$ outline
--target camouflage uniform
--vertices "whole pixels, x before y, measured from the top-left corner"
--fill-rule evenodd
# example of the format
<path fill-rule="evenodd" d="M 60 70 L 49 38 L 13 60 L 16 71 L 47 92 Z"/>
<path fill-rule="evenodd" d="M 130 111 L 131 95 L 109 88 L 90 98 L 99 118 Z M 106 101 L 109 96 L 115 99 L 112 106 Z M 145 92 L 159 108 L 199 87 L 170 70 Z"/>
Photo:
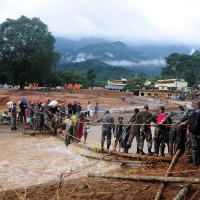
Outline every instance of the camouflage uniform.
<path fill-rule="evenodd" d="M 191 139 L 192 149 L 192 157 L 193 165 L 196 166 L 200 165 L 200 109 L 197 109 L 193 111 L 188 117 L 189 126 Z"/>
<path fill-rule="evenodd" d="M 177 151 L 178 148 L 180 148 L 180 145 L 185 145 L 182 143 L 185 143 L 183 138 L 187 136 L 184 136 L 184 129 L 183 125 L 179 124 L 184 121 L 185 121 L 186 117 L 185 112 L 183 111 L 178 111 L 176 112 L 172 112 L 170 116 L 169 117 L 169 121 L 171 121 L 172 125 L 170 129 L 169 136 L 169 151 L 172 156 L 173 154 L 173 153 Z M 186 135 L 186 130 L 185 133 Z"/>
<path fill-rule="evenodd" d="M 144 111 L 139 113 L 138 114 L 136 118 L 136 124 L 142 124 L 140 128 L 139 146 L 139 150 L 141 154 L 144 154 L 143 150 L 144 146 L 144 142 L 146 138 L 147 143 L 148 151 L 149 154 L 153 154 L 151 153 L 152 145 L 152 136 L 151 129 L 149 123 L 153 121 L 155 121 L 155 119 L 153 115 L 148 111 Z"/>
<path fill-rule="evenodd" d="M 127 147 L 125 148 L 127 148 L 126 152 L 128 152 L 128 149 L 131 148 L 131 144 L 132 144 L 134 138 L 136 137 L 137 147 L 137 153 L 139 153 L 139 142 L 140 130 L 140 126 L 136 125 L 134 125 L 135 121 L 136 121 L 136 117 L 138 113 L 136 114 L 134 114 L 130 120 L 129 123 L 131 123 L 130 129 L 129 131 L 129 135 L 127 143 Z"/>
<path fill-rule="evenodd" d="M 111 144 L 111 138 L 112 134 L 111 132 L 112 128 L 114 131 L 115 127 L 114 122 L 114 118 L 109 114 L 105 114 L 102 120 L 104 124 L 102 126 L 102 131 L 101 144 L 102 150 L 104 147 L 105 137 L 107 140 L 107 148 L 108 150 Z"/>

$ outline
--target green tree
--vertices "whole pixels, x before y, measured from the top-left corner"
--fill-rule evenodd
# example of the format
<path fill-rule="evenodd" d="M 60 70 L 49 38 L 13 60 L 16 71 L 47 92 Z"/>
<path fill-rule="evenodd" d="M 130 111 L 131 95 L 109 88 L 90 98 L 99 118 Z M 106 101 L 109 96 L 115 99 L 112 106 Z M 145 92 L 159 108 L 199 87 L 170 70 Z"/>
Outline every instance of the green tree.
<path fill-rule="evenodd" d="M 139 77 L 136 77 L 132 79 L 128 80 L 125 90 L 126 89 L 130 91 L 143 89 L 142 88 L 144 87 L 144 82 L 145 84 L 146 78 L 143 76 Z"/>
<path fill-rule="evenodd" d="M 48 27 L 38 18 L 32 18 L 32 19 L 22 16 L 16 20 L 8 19 L 0 25 L 0 68 L 1 73 L 6 74 L 6 82 L 13 84 L 20 84 L 21 88 L 28 82 L 36 81 L 40 82 L 46 79 L 51 75 L 52 69 L 55 64 L 59 59 L 59 55 L 54 52 L 54 44 L 55 40 L 51 33 L 48 31 Z"/>
<path fill-rule="evenodd" d="M 88 69 L 86 73 L 86 77 L 88 85 L 89 86 L 93 87 L 95 83 L 96 75 L 96 70 L 92 68 L 91 68 L 89 69 Z"/>
<path fill-rule="evenodd" d="M 163 68 L 162 69 L 161 74 L 163 78 L 182 78 L 188 81 L 189 85 L 191 86 L 195 84 L 200 78 L 200 52 L 198 51 L 197 51 L 191 55 L 174 53 L 166 57 L 166 66 Z"/>

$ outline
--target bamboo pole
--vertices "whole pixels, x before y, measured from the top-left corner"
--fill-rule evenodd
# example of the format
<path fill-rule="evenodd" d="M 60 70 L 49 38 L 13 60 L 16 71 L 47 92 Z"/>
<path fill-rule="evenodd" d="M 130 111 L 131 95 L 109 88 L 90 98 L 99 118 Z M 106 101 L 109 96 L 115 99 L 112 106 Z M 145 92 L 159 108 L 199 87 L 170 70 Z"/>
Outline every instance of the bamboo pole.
<path fill-rule="evenodd" d="M 103 178 L 120 179 L 127 180 L 138 181 L 155 182 L 159 182 L 170 183 L 168 182 L 175 183 L 184 183 L 199 184 L 200 182 L 200 178 L 184 177 L 173 177 L 157 176 L 153 176 L 129 175 L 118 173 L 111 174 L 107 173 L 88 173 L 88 177 L 99 177 Z"/>
<path fill-rule="evenodd" d="M 169 172 L 173 172 L 172 171 L 178 159 L 181 152 L 180 149 L 178 149 L 170 164 L 170 166 L 169 166 L 165 175 L 165 177 L 168 177 L 169 176 Z M 155 198 L 154 200 L 159 200 L 161 197 L 164 190 L 166 184 L 162 182 L 159 188 Z"/>
<path fill-rule="evenodd" d="M 190 188 L 191 184 L 188 184 L 184 185 L 184 186 L 173 199 L 174 200 L 180 200 L 184 199 L 185 196 L 187 192 Z"/>

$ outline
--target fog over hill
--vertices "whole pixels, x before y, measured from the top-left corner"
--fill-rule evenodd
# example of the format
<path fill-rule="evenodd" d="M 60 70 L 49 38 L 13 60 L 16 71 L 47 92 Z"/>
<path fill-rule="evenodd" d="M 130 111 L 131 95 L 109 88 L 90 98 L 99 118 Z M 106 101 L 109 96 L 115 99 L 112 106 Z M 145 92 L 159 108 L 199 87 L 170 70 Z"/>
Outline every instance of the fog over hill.
<path fill-rule="evenodd" d="M 165 66 L 165 57 L 175 52 L 180 53 L 184 53 L 189 54 L 194 51 L 193 47 L 189 46 L 180 45 L 148 44 L 144 44 L 140 45 L 136 44 L 126 44 L 121 41 L 112 41 L 104 39 L 98 38 L 85 38 L 77 40 L 74 40 L 63 38 L 56 37 L 56 43 L 55 48 L 61 55 L 60 64 L 78 63 L 87 61 L 88 60 L 98 60 L 102 63 L 110 64 L 107 66 L 117 66 L 127 68 L 133 70 L 137 73 L 142 73 L 146 75 L 154 76 L 159 75 L 162 67 Z"/>

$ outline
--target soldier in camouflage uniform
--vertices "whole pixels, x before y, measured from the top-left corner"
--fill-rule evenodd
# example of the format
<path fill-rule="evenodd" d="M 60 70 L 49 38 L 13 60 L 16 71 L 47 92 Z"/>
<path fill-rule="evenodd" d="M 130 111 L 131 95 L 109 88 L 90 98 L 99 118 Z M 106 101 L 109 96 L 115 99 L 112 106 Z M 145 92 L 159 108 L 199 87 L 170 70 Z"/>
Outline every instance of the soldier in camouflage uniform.
<path fill-rule="evenodd" d="M 200 164 L 200 102 L 196 102 L 195 109 L 192 111 L 188 117 L 189 127 L 191 140 L 192 150 L 192 157 L 193 165 L 195 166 L 199 166 Z"/>
<path fill-rule="evenodd" d="M 172 124 L 170 128 L 169 137 L 169 152 L 171 156 L 181 147 L 179 146 L 183 144 L 181 143 L 185 143 L 184 134 L 184 129 L 183 124 L 185 120 L 186 122 L 186 114 L 183 106 L 179 106 L 179 109 L 176 111 L 171 113 L 168 117 L 169 122 Z M 185 130 L 185 135 L 186 133 L 186 128 Z"/>
<path fill-rule="evenodd" d="M 102 130 L 101 145 L 101 149 L 104 150 L 104 146 L 105 138 L 107 139 L 107 149 L 109 149 L 111 144 L 112 131 L 113 129 L 113 134 L 115 129 L 114 119 L 112 115 L 111 115 L 109 111 L 106 111 L 102 119 L 98 120 L 97 122 L 103 121 Z"/>
<path fill-rule="evenodd" d="M 128 132 L 129 130 L 129 134 L 127 144 L 125 146 L 125 152 L 128 153 L 128 149 L 131 148 L 131 145 L 133 141 L 134 137 L 136 137 L 137 145 L 137 153 L 139 153 L 139 140 L 140 130 L 140 126 L 136 125 L 134 125 L 136 120 L 137 114 L 139 113 L 139 109 L 137 108 L 134 109 L 134 114 L 129 121 L 128 124 L 130 124 L 130 126 L 128 126 L 126 131 Z"/>
<path fill-rule="evenodd" d="M 136 118 L 135 124 L 142 124 L 140 128 L 140 133 L 139 150 L 142 155 L 146 154 L 143 152 L 144 144 L 145 138 L 147 142 L 148 152 L 149 155 L 152 155 L 151 148 L 152 150 L 152 136 L 151 129 L 149 124 L 153 121 L 155 122 L 155 118 L 154 117 L 149 110 L 149 106 L 147 105 L 144 106 L 144 111 L 138 113 L 137 117 Z"/>

